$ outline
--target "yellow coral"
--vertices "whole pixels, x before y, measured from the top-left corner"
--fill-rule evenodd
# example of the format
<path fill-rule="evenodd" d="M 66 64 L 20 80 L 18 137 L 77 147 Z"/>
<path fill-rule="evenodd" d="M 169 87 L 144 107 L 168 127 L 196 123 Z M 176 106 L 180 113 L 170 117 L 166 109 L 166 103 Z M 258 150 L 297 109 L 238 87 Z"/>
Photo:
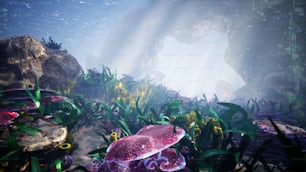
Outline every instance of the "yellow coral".
<path fill-rule="evenodd" d="M 187 113 L 184 117 L 185 120 L 187 124 L 191 123 L 190 115 L 188 114 Z"/>
<path fill-rule="evenodd" d="M 67 143 L 63 143 L 59 145 L 59 149 L 66 150 L 67 150 L 71 149 L 71 144 Z"/>
<path fill-rule="evenodd" d="M 170 116 L 170 120 L 173 122 L 176 118 L 176 116 L 172 116 L 174 115 Z"/>
<path fill-rule="evenodd" d="M 194 134 L 197 135 L 199 135 L 201 132 L 201 130 L 199 126 L 195 126 L 194 130 Z"/>
<path fill-rule="evenodd" d="M 126 89 L 125 84 L 122 82 L 118 82 L 118 83 L 114 85 L 114 94 L 115 100 L 113 97 L 112 102 L 117 101 L 124 103 L 124 105 L 129 105 L 130 107 L 135 108 L 136 106 L 136 101 L 137 99 L 142 100 L 138 102 L 140 106 L 146 104 L 152 92 L 150 88 L 150 85 L 145 83 L 145 84 L 134 85 L 137 87 L 131 90 L 135 90 L 133 91 Z"/>
<path fill-rule="evenodd" d="M 136 102 L 137 101 L 133 100 L 131 101 L 130 102 L 130 106 L 132 107 L 136 107 Z"/>
<path fill-rule="evenodd" d="M 123 88 L 123 84 L 124 83 L 120 82 L 119 83 L 115 85 L 115 90 L 118 90 Z"/>
<path fill-rule="evenodd" d="M 194 122 L 197 120 L 197 113 L 195 111 L 191 111 L 190 114 L 190 119 L 193 123 Z"/>
<path fill-rule="evenodd" d="M 197 121 L 199 120 L 198 115 L 196 111 L 191 111 L 191 112 L 185 115 L 184 118 L 189 130 L 193 129 L 192 134 L 192 142 L 196 143 L 197 142 L 197 138 L 201 133 L 202 132 L 201 130 L 210 122 L 211 122 L 213 126 L 212 131 L 214 133 L 212 133 L 217 140 L 219 140 L 223 138 L 223 133 L 222 128 L 220 122 L 216 119 L 212 117 L 207 117 L 201 118 L 201 121 Z"/>
<path fill-rule="evenodd" d="M 110 141 L 111 143 L 118 140 L 118 133 L 116 132 L 112 132 L 110 135 Z"/>

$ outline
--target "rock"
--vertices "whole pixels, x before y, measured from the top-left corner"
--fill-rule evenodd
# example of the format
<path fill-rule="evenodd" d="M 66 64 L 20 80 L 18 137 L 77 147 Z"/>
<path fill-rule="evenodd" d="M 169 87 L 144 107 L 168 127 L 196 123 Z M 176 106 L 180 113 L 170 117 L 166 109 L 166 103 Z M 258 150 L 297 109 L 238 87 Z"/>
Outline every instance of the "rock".
<path fill-rule="evenodd" d="M 89 126 L 87 127 L 83 126 L 74 131 L 72 133 L 74 139 L 78 144 L 78 149 L 74 150 L 72 156 L 75 161 L 75 163 L 86 166 L 84 165 L 88 164 L 91 160 L 91 159 L 88 155 L 87 157 L 88 152 L 89 152 L 98 148 L 99 147 L 103 146 L 104 142 L 101 136 L 100 136 L 95 132 L 99 131 L 99 128 L 96 126 Z"/>
<path fill-rule="evenodd" d="M 306 38 L 305 31 L 306 21 L 303 16 L 299 16 L 294 10 L 292 1 L 275 1 L 275 4 L 269 4 L 263 0 L 261 4 L 256 4 L 244 19 L 239 18 L 232 20 L 232 25 L 228 34 L 229 42 L 225 58 L 226 60 L 244 80 L 249 90 L 253 90 L 257 98 L 268 99 L 274 101 L 281 101 L 285 103 L 292 103 L 288 98 L 288 94 L 301 94 L 306 82 L 305 73 L 306 60 L 304 59 L 306 53 L 305 49 L 301 48 L 305 43 Z M 297 8 L 305 8 L 305 2 L 300 1 L 294 5 Z M 267 6 L 268 8 L 257 9 L 261 5 Z"/>
<path fill-rule="evenodd" d="M 37 128 L 41 130 L 40 132 L 34 135 L 24 134 L 20 134 L 16 136 L 16 140 L 18 145 L 21 147 L 24 152 L 28 152 L 42 150 L 55 147 L 60 144 L 64 143 L 67 137 L 68 132 L 67 127 L 60 125 L 59 125 L 54 122 L 50 122 L 40 119 L 39 119 L 33 124 L 31 124 L 32 126 Z"/>
<path fill-rule="evenodd" d="M 294 123 L 291 118 L 283 114 L 270 112 L 268 113 L 261 112 L 253 115 L 253 122 L 258 125 L 258 129 L 256 138 L 252 140 L 248 148 L 245 153 L 246 156 L 252 156 L 257 151 L 261 144 L 263 144 L 265 140 L 271 139 L 272 143 L 266 145 L 262 155 L 265 159 L 267 163 L 278 164 L 281 162 L 285 164 L 288 162 L 287 157 L 284 151 L 284 145 L 282 145 L 277 136 L 277 133 L 274 128 L 270 121 L 268 120 L 267 116 L 270 116 L 273 121 L 281 131 L 290 141 L 292 143 L 296 146 L 296 142 L 295 135 L 301 143 L 301 151 L 306 152 L 306 130 L 297 126 L 297 123 Z"/>
<path fill-rule="evenodd" d="M 28 85 L 34 85 L 36 78 L 39 82 L 40 86 L 63 92 L 71 89 L 76 81 L 84 74 L 83 70 L 77 60 L 66 51 L 50 49 L 46 47 L 38 40 L 30 36 L 14 36 L 16 37 L 2 38 L 0 40 L 0 85 L 3 89 L 17 87 L 24 87 Z"/>

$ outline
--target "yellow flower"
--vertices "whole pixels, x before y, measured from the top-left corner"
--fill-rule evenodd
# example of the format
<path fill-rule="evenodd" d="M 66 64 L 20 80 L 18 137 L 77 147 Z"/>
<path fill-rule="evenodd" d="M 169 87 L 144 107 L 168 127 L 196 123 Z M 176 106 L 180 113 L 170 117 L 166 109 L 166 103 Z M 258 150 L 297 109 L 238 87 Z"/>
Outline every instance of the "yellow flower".
<path fill-rule="evenodd" d="M 197 113 L 195 111 L 191 111 L 190 114 L 190 119 L 193 123 L 194 122 L 197 120 Z"/>
<path fill-rule="evenodd" d="M 121 92 L 122 96 L 128 96 L 128 91 L 126 89 L 122 89 Z"/>
<path fill-rule="evenodd" d="M 132 107 L 136 107 L 136 101 L 134 100 L 133 99 L 130 103 L 131 108 Z"/>
<path fill-rule="evenodd" d="M 195 126 L 194 131 L 195 135 L 199 135 L 201 132 L 201 130 L 199 126 Z"/>
<path fill-rule="evenodd" d="M 173 122 L 176 118 L 176 116 L 172 116 L 174 115 L 170 116 L 170 120 Z"/>
<path fill-rule="evenodd" d="M 123 84 L 124 83 L 120 82 L 118 84 L 118 89 L 122 89 L 123 88 Z"/>
<path fill-rule="evenodd" d="M 222 128 L 217 126 L 213 126 L 215 127 L 213 129 L 215 134 L 221 134 L 222 132 Z"/>
<path fill-rule="evenodd" d="M 120 82 L 115 85 L 115 89 L 118 90 L 123 88 L 123 84 L 124 83 Z"/>
<path fill-rule="evenodd" d="M 143 91 L 141 92 L 140 93 L 140 97 L 144 97 L 145 96 L 145 92 Z"/>
<path fill-rule="evenodd" d="M 184 118 L 185 118 L 185 121 L 189 124 L 191 122 L 190 115 L 188 114 L 186 114 Z"/>

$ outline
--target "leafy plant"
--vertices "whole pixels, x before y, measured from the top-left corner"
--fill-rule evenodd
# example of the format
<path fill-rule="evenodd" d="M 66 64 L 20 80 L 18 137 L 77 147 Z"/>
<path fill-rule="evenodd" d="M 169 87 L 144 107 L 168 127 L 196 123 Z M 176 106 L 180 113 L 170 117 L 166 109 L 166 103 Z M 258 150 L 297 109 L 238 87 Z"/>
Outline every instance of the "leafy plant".
<path fill-rule="evenodd" d="M 230 103 L 217 103 L 227 109 L 218 108 L 221 112 L 217 112 L 212 106 L 206 104 L 206 110 L 202 112 L 195 110 L 191 111 L 189 114 L 177 116 L 173 122 L 174 123 L 185 128 L 186 132 L 186 136 L 180 145 L 181 149 L 188 146 L 189 153 L 184 154 L 187 160 L 187 166 L 193 171 L 207 170 L 212 171 L 233 171 L 237 164 L 239 164 L 252 138 L 256 132 L 256 126 L 253 125 L 251 120 L 249 119 L 246 111 L 238 105 Z M 237 127 L 236 123 L 240 122 L 241 127 Z"/>
<path fill-rule="evenodd" d="M 50 37 L 49 35 L 48 40 L 43 39 L 45 38 L 40 38 L 42 39 L 41 43 L 42 41 L 43 45 L 51 49 L 60 50 L 62 49 L 62 43 L 57 43 L 57 42 L 53 40 L 51 36 Z"/>
<path fill-rule="evenodd" d="M 31 171 L 34 172 L 41 172 L 41 168 L 39 164 L 38 158 L 36 157 L 31 157 Z"/>
<path fill-rule="evenodd" d="M 302 151 L 301 143 L 297 136 L 298 135 L 295 135 L 295 139 L 296 143 L 295 144 L 291 142 L 289 138 L 286 137 L 275 123 L 270 117 L 268 117 L 269 121 L 270 121 L 274 128 L 277 133 L 277 138 L 279 142 L 281 145 L 281 147 L 285 153 L 289 162 L 289 164 L 286 170 L 287 171 L 305 171 L 306 169 L 305 165 L 306 161 L 306 153 Z"/>
<path fill-rule="evenodd" d="M 16 127 L 17 125 L 18 131 L 20 131 L 24 132 L 30 135 L 34 135 L 38 133 L 39 131 L 40 133 L 40 130 L 34 127 L 29 126 L 22 123 L 16 122 L 15 123 Z"/>
<path fill-rule="evenodd" d="M 35 80 L 34 92 L 34 96 L 33 93 L 28 89 L 30 88 L 26 88 L 26 92 L 27 92 L 31 99 L 34 103 L 37 108 L 38 108 L 41 115 L 44 115 L 44 109 L 45 111 L 44 107 L 41 102 L 41 94 L 38 82 L 39 81 Z"/>

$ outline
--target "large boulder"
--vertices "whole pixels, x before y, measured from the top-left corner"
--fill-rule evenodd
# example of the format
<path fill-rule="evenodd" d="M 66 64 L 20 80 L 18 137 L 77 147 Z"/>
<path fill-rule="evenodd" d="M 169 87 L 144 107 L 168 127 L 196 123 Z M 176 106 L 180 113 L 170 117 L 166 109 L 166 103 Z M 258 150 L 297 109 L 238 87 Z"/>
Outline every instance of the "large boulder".
<path fill-rule="evenodd" d="M 30 36 L 14 36 L 16 37 L 2 38 L 0 40 L 0 85 L 3 89 L 15 87 L 24 87 L 30 85 L 34 85 L 36 79 L 38 80 L 41 87 L 47 87 L 62 92 L 69 91 L 80 77 L 84 74 L 83 70 L 76 59 L 64 50 L 56 49 L 51 49 L 45 46 L 38 40 Z"/>

